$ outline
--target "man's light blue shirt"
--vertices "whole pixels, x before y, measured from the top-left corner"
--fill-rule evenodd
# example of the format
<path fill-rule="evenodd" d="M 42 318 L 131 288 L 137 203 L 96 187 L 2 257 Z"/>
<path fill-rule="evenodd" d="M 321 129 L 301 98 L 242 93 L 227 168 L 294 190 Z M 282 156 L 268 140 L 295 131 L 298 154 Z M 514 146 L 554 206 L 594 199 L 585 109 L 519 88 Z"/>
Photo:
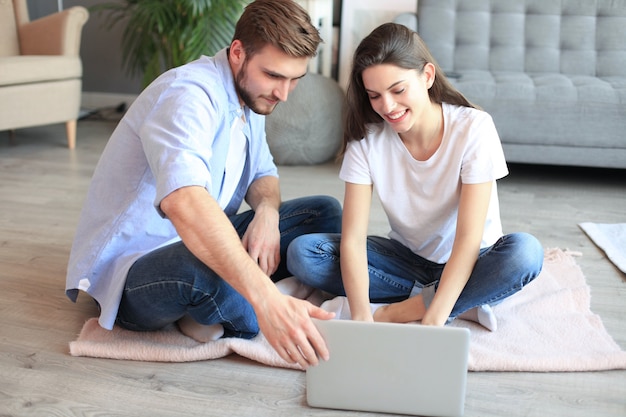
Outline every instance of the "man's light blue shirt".
<path fill-rule="evenodd" d="M 67 296 L 75 302 L 80 290 L 86 291 L 99 303 L 101 310 L 99 322 L 103 328 L 113 329 L 128 270 L 139 257 L 159 247 L 180 240 L 174 227 L 159 209 L 160 203 L 171 192 L 186 186 L 202 186 L 217 200 L 220 196 L 224 175 L 224 167 L 229 146 L 231 122 L 245 112 L 244 132 L 248 140 L 248 154 L 241 180 L 224 211 L 229 216 L 237 212 L 251 183 L 262 176 L 278 176 L 265 136 L 265 117 L 241 107 L 235 90 L 233 77 L 224 48 L 214 57 L 204 57 L 163 74 L 141 93 L 114 131 L 96 167 L 80 218 L 69 260 L 66 287 Z"/>

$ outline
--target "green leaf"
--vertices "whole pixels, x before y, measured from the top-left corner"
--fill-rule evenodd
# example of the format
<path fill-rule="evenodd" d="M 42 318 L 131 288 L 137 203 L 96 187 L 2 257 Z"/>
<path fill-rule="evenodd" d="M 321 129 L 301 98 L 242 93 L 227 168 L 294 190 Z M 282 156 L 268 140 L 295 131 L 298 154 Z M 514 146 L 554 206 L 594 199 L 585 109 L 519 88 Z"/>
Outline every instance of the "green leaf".
<path fill-rule="evenodd" d="M 122 22 L 126 24 L 122 37 L 122 59 L 125 70 L 129 75 L 142 77 L 144 88 L 163 72 L 171 68 L 179 66 L 196 59 L 203 55 L 213 55 L 230 44 L 236 23 L 244 8 L 251 0 L 123 0 L 96 5 L 90 8 L 92 12 L 105 14 L 105 28 L 111 30 Z"/>

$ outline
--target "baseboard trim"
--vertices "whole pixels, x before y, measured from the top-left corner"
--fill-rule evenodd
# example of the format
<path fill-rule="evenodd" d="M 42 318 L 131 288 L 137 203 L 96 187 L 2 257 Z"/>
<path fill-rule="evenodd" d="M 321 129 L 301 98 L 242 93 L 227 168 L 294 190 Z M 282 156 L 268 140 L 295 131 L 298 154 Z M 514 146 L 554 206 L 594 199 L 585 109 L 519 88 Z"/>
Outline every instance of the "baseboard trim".
<path fill-rule="evenodd" d="M 116 107 L 123 103 L 125 103 L 127 109 L 134 101 L 137 97 L 137 94 L 120 94 L 114 93 L 92 92 L 82 92 L 81 99 L 81 108 L 88 110 L 96 110 L 105 108 Z"/>

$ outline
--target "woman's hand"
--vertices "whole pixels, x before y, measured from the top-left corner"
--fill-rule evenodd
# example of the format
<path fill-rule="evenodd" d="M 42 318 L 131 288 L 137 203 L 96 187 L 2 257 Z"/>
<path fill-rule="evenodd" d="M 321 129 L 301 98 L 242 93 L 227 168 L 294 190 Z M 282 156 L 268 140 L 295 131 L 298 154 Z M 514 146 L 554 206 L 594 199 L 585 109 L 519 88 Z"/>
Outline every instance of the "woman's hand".
<path fill-rule="evenodd" d="M 422 325 L 438 326 L 442 326 L 446 323 L 449 313 L 448 315 L 444 314 L 438 314 L 430 309 L 427 310 L 422 319 L 421 322 Z"/>

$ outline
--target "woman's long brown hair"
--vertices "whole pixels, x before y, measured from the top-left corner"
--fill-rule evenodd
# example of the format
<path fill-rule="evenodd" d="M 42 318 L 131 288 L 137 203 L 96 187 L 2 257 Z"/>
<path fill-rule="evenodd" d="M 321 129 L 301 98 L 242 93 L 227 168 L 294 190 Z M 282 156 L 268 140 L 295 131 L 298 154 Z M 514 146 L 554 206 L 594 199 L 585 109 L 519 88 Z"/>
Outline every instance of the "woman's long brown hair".
<path fill-rule="evenodd" d="M 477 108 L 471 103 L 452 85 L 443 72 L 419 35 L 404 25 L 393 23 L 385 23 L 377 28 L 361 41 L 354 54 L 352 68 L 346 95 L 346 113 L 343 144 L 339 157 L 345 152 L 348 142 L 363 139 L 367 133 L 367 125 L 371 123 L 380 123 L 384 121 L 372 108 L 362 80 L 362 72 L 373 65 L 390 64 L 406 69 L 416 69 L 421 73 L 427 63 L 432 63 L 436 69 L 435 82 L 429 90 L 429 94 L 431 102 L 440 104 L 444 102 L 456 105 Z"/>

